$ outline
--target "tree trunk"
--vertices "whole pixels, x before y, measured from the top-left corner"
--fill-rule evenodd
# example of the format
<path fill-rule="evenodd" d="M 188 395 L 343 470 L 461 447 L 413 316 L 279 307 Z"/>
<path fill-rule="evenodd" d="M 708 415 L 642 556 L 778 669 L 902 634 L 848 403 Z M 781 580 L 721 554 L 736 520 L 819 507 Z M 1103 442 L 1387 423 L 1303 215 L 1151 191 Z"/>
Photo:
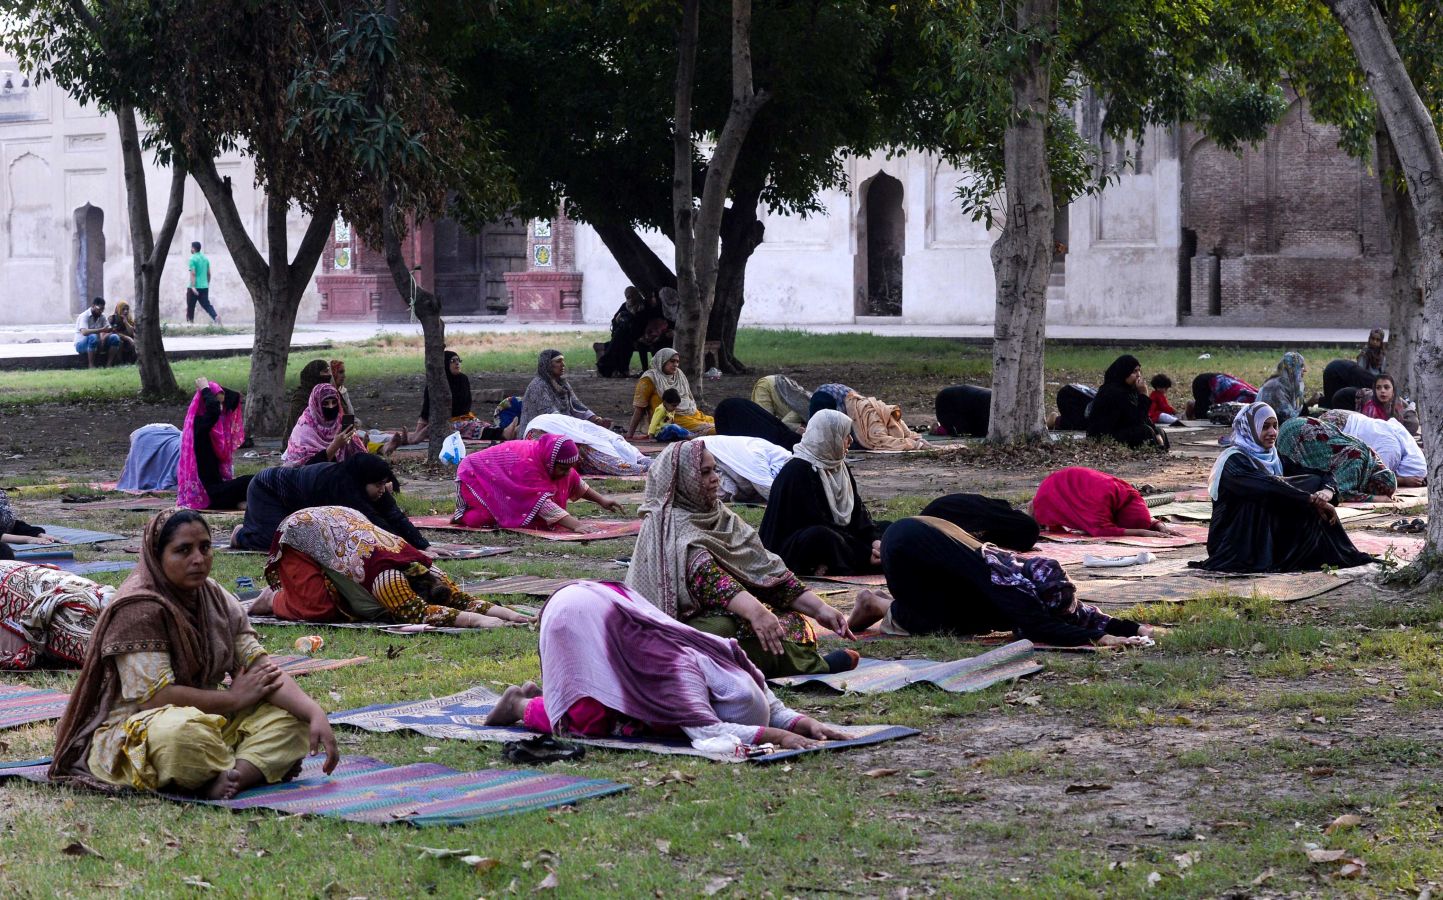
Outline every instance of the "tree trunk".
<path fill-rule="evenodd" d="M 422 326 L 426 383 L 430 399 L 427 459 L 433 462 L 439 462 L 443 442 L 452 432 L 449 423 L 451 396 L 444 359 L 445 343 L 445 328 L 439 300 L 436 295 L 416 284 L 403 254 L 394 186 L 387 184 L 382 212 L 382 239 L 384 258 L 397 288 L 404 297 L 415 297 L 413 311 Z"/>
<path fill-rule="evenodd" d="M 1381 14 L 1370 0 L 1328 0 L 1328 5 L 1350 40 L 1406 178 L 1408 191 L 1416 218 L 1423 304 L 1413 365 L 1415 395 L 1425 399 L 1443 396 L 1443 150 L 1428 109 L 1412 83 Z M 1428 575 L 1419 587 L 1429 591 L 1443 581 L 1438 568 L 1438 549 L 1443 538 L 1443 490 L 1430 492 L 1428 511 L 1428 547 L 1417 564 L 1419 572 Z M 1428 461 L 1430 484 L 1443 484 L 1443 417 L 1422 404 L 1423 445 Z"/>
<path fill-rule="evenodd" d="M 745 281 L 746 267 L 756 248 L 763 243 L 765 228 L 759 218 L 761 185 L 738 185 L 733 194 L 732 204 L 724 213 L 721 232 L 721 245 L 714 302 L 708 322 L 707 340 L 719 342 L 717 366 L 725 374 L 745 374 L 748 370 L 735 355 L 735 344 L 740 315 L 745 301 Z"/>
<path fill-rule="evenodd" d="M 647 295 L 653 296 L 663 287 L 677 288 L 677 277 L 636 232 L 632 227 L 623 225 L 594 225 L 593 229 L 608 249 L 630 283 Z"/>
<path fill-rule="evenodd" d="M 693 185 L 692 101 L 698 38 L 700 0 L 684 0 L 677 42 L 677 69 L 674 86 L 672 211 L 673 215 L 674 264 L 680 313 L 674 342 L 683 370 L 687 372 L 698 392 L 704 387 L 699 365 L 703 346 L 701 332 L 706 320 L 699 301 L 696 267 L 694 221 L 696 212 Z"/>
<path fill-rule="evenodd" d="M 255 340 L 245 407 L 246 433 L 258 436 L 280 436 L 289 424 L 284 421 L 288 408 L 285 393 L 285 376 L 298 307 L 329 236 L 336 214 L 334 203 L 317 208 L 296 251 L 294 262 L 289 260 L 287 221 L 290 203 L 284 198 L 266 197 L 267 258 L 262 256 L 249 235 L 232 196 L 230 181 L 220 177 L 212 160 L 207 160 L 192 173 L 206 197 L 230 255 L 251 298 L 255 313 Z"/>
<path fill-rule="evenodd" d="M 1385 127 L 1380 121 L 1377 136 L 1378 171 L 1385 218 L 1389 228 L 1393 262 L 1390 294 L 1387 369 L 1394 379 L 1399 396 L 1410 397 L 1417 382 L 1413 369 L 1423 311 L 1421 291 L 1418 279 L 1418 232 L 1415 212 L 1407 193 L 1404 179 L 1397 156 Z"/>
<path fill-rule="evenodd" d="M 995 443 L 1036 439 L 1045 433 L 1044 407 L 1045 385 L 1043 370 L 1045 344 L 1046 294 L 1053 254 L 1053 198 L 1046 143 L 1052 57 L 1042 41 L 1032 39 L 1026 49 L 1026 62 L 1011 75 L 1013 118 L 1003 134 L 1007 211 L 1003 232 L 990 250 L 996 281 L 992 394 L 988 440 Z M 1022 0 L 1017 10 L 1017 30 L 1022 34 L 1057 31 L 1058 0 Z"/>
<path fill-rule="evenodd" d="M 127 198 L 127 215 L 131 238 L 136 320 L 136 349 L 142 398 L 153 401 L 173 400 L 183 396 L 174 376 L 164 349 L 159 310 L 160 281 L 182 210 L 186 170 L 177 156 L 173 161 L 172 182 L 165 215 L 158 236 L 152 233 L 143 155 L 133 107 L 122 106 L 117 109 Z"/>

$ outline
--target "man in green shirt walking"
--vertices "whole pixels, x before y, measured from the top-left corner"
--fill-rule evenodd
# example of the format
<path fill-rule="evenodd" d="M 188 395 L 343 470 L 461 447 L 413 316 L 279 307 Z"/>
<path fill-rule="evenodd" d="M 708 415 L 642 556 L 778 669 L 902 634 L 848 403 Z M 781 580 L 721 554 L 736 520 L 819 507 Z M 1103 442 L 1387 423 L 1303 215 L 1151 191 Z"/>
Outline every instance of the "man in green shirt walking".
<path fill-rule="evenodd" d="M 218 315 L 209 301 L 208 295 L 210 276 L 210 264 L 208 258 L 201 253 L 201 243 L 197 241 L 191 243 L 192 254 L 189 260 L 190 286 L 187 291 L 186 318 L 187 323 L 193 323 L 197 303 L 208 313 L 217 325 L 221 324 Z"/>

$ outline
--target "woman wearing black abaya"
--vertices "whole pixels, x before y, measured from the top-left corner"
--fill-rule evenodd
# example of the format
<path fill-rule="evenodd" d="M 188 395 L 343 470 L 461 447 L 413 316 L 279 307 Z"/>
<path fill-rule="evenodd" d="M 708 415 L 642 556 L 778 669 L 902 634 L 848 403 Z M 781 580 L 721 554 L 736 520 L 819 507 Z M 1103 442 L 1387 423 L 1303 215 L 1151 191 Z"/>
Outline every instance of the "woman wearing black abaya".
<path fill-rule="evenodd" d="M 730 398 L 719 402 L 714 413 L 716 434 L 760 438 L 790 451 L 801 441 L 801 436 L 786 425 L 783 421 L 754 402 L 744 398 Z"/>
<path fill-rule="evenodd" d="M 1148 413 L 1150 402 L 1144 390 L 1139 360 L 1130 355 L 1123 355 L 1113 362 L 1104 375 L 1104 381 L 1088 413 L 1086 430 L 1090 438 L 1111 438 L 1134 448 L 1151 445 L 1166 451 L 1169 445 L 1167 438 L 1150 419 Z"/>
<path fill-rule="evenodd" d="M 886 523 L 873 523 L 857 493 L 854 480 L 844 461 L 850 441 L 851 421 L 847 415 L 830 409 L 815 414 L 808 424 L 807 431 L 794 450 L 794 459 L 784 466 L 773 483 L 759 532 L 764 546 L 781 557 L 791 570 L 802 575 L 822 574 L 841 575 L 880 570 L 880 538 Z"/>
<path fill-rule="evenodd" d="M 1325 566 L 1350 567 L 1376 561 L 1353 546 L 1334 509 L 1338 493 L 1329 473 L 1304 468 L 1277 454 L 1276 445 L 1279 428 L 1276 412 L 1266 403 L 1253 402 L 1234 419 L 1230 446 L 1217 458 L 1208 489 L 1214 504 L 1208 543 L 1209 557 L 1194 567 L 1227 572 L 1269 572 L 1318 571 Z"/>
<path fill-rule="evenodd" d="M 956 385 L 942 389 L 935 398 L 935 412 L 938 423 L 946 434 L 958 436 L 986 437 L 990 422 L 991 389 L 970 385 Z"/>
<path fill-rule="evenodd" d="M 1013 551 L 1024 552 L 1032 550 L 1040 535 L 1040 528 L 1036 520 L 1026 512 L 1014 508 L 1007 501 L 975 494 L 957 493 L 942 496 L 929 503 L 919 515 L 948 521 L 982 541 Z"/>
<path fill-rule="evenodd" d="M 1353 399 L 1357 389 L 1372 388 L 1375 375 L 1363 366 L 1347 360 L 1337 359 L 1327 363 L 1323 373 L 1323 389 L 1321 403 L 1334 408 L 1352 409 Z M 1338 393 L 1353 388 L 1353 392 L 1341 397 Z"/>

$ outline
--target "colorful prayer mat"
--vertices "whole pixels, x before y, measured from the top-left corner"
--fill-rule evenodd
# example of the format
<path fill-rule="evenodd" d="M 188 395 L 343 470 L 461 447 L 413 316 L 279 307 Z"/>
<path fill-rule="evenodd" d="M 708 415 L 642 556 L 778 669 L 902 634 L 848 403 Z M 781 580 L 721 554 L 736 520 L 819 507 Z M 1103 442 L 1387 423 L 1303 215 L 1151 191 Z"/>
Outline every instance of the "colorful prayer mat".
<path fill-rule="evenodd" d="M 46 534 L 58 539 L 59 544 L 49 546 L 73 546 L 124 539 L 124 535 L 47 524 L 42 526 Z"/>
<path fill-rule="evenodd" d="M 864 586 L 878 586 L 885 587 L 887 583 L 885 575 L 881 573 L 871 573 L 867 574 L 845 575 L 832 576 L 828 575 L 813 575 L 805 576 L 809 580 L 815 580 Z"/>
<path fill-rule="evenodd" d="M 6 729 L 37 722 L 61 718 L 68 701 L 68 695 L 57 691 L 27 687 L 22 685 L 0 684 L 0 729 Z"/>
<path fill-rule="evenodd" d="M 494 595 L 517 594 L 542 597 L 548 597 L 561 588 L 581 580 L 573 578 L 551 578 L 529 575 L 515 575 L 506 577 L 477 582 L 467 582 L 462 587 L 469 593 L 478 593 Z"/>
<path fill-rule="evenodd" d="M 478 686 L 460 693 L 413 703 L 383 704 L 334 713 L 329 717 L 333 724 L 350 726 L 373 732 L 413 731 L 430 737 L 476 741 L 503 742 L 535 737 L 536 733 L 520 726 L 485 726 L 484 717 L 491 712 L 499 696 L 487 688 Z M 695 749 L 685 740 L 654 738 L 588 738 L 569 736 L 567 741 L 612 749 L 641 751 L 667 755 L 697 756 L 724 762 L 741 762 L 744 758 L 733 754 L 711 753 Z M 919 734 L 915 729 L 881 725 L 865 726 L 833 726 L 850 736 L 848 740 L 827 742 L 811 750 L 788 750 L 747 758 L 750 762 L 765 763 L 820 750 L 836 750 L 888 741 Z"/>
<path fill-rule="evenodd" d="M 1417 558 L 1426 546 L 1426 538 L 1415 536 L 1379 533 L 1364 531 L 1351 531 L 1347 533 L 1357 550 L 1379 557 L 1390 554 L 1394 559 L 1409 562 Z"/>
<path fill-rule="evenodd" d="M 347 658 L 325 658 L 296 655 L 271 656 L 272 661 L 284 672 L 294 677 L 320 671 L 327 671 L 359 664 L 368 661 L 370 657 L 362 656 Z"/>
<path fill-rule="evenodd" d="M 463 544 L 457 543 L 432 543 L 425 552 L 439 559 L 453 560 L 482 558 L 510 554 L 515 548 Z"/>
<path fill-rule="evenodd" d="M 583 533 L 522 528 L 501 529 L 512 533 L 525 535 L 551 541 L 575 542 L 605 540 L 633 536 L 640 532 L 641 520 L 623 520 L 596 518 L 585 518 L 583 522 L 594 527 L 595 531 Z M 473 529 L 453 524 L 447 515 L 411 517 L 411 522 L 419 528 L 439 530 L 467 531 L 477 533 L 493 532 L 498 529 Z"/>
<path fill-rule="evenodd" d="M 1064 543 L 1118 544 L 1128 546 L 1152 548 L 1174 548 L 1206 543 L 1208 536 L 1208 526 L 1188 524 L 1176 524 L 1168 527 L 1181 534 L 1176 535 L 1122 536 L 1101 538 L 1071 533 L 1063 533 L 1044 531 L 1042 537 L 1044 541 Z"/>
<path fill-rule="evenodd" d="M 414 826 L 461 825 L 480 820 L 566 805 L 627 790 L 628 784 L 563 775 L 544 770 L 486 770 L 464 773 L 431 762 L 392 766 L 373 758 L 345 756 L 331 776 L 321 772 L 322 758 L 310 756 L 304 761 L 301 776 L 294 781 L 250 789 L 227 801 L 209 801 L 169 794 L 154 794 L 159 798 L 186 803 L 200 803 L 237 810 L 264 808 L 293 815 L 316 815 L 369 824 L 403 822 Z M 0 764 L 0 778 L 17 777 L 46 785 L 49 760 L 34 760 L 23 763 Z"/>
<path fill-rule="evenodd" d="M 1020 640 L 974 657 L 944 662 L 922 659 L 900 659 L 896 660 L 862 659 L 857 668 L 851 671 L 824 675 L 805 675 L 771 678 L 773 684 L 788 686 L 820 684 L 843 693 L 869 694 L 889 692 L 918 683 L 930 683 L 943 690 L 954 693 L 976 692 L 1001 682 L 1012 681 L 1035 674 L 1044 668 L 1033 659 L 1033 644 L 1026 640 Z"/>
<path fill-rule="evenodd" d="M 1078 582 L 1078 597 L 1084 602 L 1102 607 L 1124 608 L 1142 604 L 1183 602 L 1204 595 L 1217 595 L 1269 597 L 1280 602 L 1289 603 L 1318 596 L 1348 584 L 1353 579 L 1322 572 L 1292 573 L 1245 577 L 1215 577 L 1202 570 L 1191 570 L 1196 573 L 1131 581 L 1098 579 Z"/>

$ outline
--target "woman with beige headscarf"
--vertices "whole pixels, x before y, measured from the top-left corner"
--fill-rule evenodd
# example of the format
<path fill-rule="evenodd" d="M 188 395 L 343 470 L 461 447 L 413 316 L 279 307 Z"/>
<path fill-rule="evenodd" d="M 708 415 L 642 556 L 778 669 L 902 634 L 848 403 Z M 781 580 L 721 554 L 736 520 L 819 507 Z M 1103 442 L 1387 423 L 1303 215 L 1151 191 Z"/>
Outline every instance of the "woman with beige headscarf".
<path fill-rule="evenodd" d="M 672 416 L 673 422 L 696 435 L 710 434 L 716 429 L 713 417 L 700 411 L 691 390 L 686 374 L 681 371 L 677 350 L 665 348 L 656 352 L 652 367 L 639 378 L 633 395 L 633 416 L 628 431 L 628 437 L 634 436 L 644 419 L 648 420 L 662 402 L 662 395 L 669 389 L 676 390 L 680 401 Z"/>
<path fill-rule="evenodd" d="M 645 500 L 640 510 L 643 519 L 626 584 L 669 615 L 703 631 L 736 640 L 751 659 L 768 677 L 850 670 L 856 666 L 856 651 L 841 650 L 822 656 L 807 615 L 844 637 L 851 638 L 843 615 L 806 588 L 776 555 L 767 550 L 752 527 L 718 500 L 719 479 L 714 458 L 701 441 L 672 444 L 656 460 L 649 471 Z"/>

